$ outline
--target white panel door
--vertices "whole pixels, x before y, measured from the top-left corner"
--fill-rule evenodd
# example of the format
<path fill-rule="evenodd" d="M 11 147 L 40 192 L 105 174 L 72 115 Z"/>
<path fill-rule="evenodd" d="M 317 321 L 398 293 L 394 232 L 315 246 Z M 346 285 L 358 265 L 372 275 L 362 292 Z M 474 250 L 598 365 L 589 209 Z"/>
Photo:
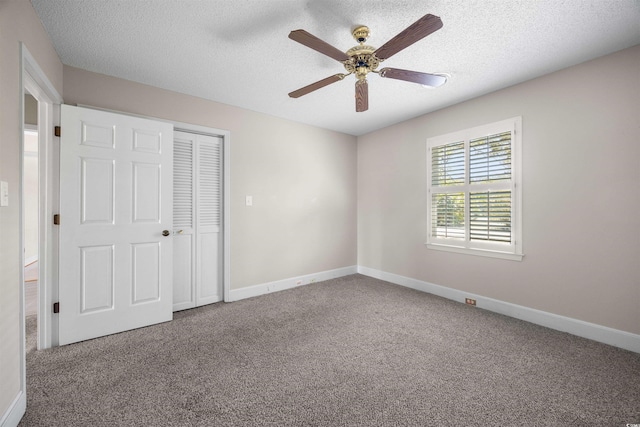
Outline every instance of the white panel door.
<path fill-rule="evenodd" d="M 88 109 L 63 105 L 61 110 L 60 195 L 61 202 L 59 292 L 59 341 L 61 345 L 172 320 L 172 239 L 169 232 L 172 225 L 172 164 L 173 128 L 171 124 Z"/>

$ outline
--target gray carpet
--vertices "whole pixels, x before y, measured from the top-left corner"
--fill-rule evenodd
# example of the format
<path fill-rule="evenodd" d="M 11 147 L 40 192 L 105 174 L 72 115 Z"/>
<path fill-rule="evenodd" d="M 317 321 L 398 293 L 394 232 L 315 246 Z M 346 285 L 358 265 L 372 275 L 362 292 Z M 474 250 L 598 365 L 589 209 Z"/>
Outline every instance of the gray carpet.
<path fill-rule="evenodd" d="M 623 426 L 627 423 L 640 423 L 640 355 L 359 275 L 354 275 L 228 304 L 222 303 L 176 313 L 172 322 L 44 351 L 30 351 L 27 356 L 27 413 L 20 426 L 494 426 Z"/>

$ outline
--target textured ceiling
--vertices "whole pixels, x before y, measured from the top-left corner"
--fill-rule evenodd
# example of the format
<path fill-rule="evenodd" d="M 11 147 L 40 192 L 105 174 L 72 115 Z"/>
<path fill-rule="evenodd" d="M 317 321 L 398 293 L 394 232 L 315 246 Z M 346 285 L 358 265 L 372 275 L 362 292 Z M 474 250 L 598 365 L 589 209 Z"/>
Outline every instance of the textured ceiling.
<path fill-rule="evenodd" d="M 635 0 L 467 0 L 463 2 L 444 0 L 367 1 L 339 0 L 32 0 L 33 5 L 64 64 L 155 86 L 354 135 L 359 135 L 640 43 L 640 2 Z M 369 111 L 355 113 L 354 75 L 296 100 L 286 96 L 291 91 L 344 70 L 341 64 L 287 38 L 290 30 L 303 29 L 343 51 L 357 44 L 350 34 L 355 25 L 368 25 L 372 32 L 367 44 L 378 47 L 428 12 L 442 18 L 443 28 L 388 59 L 382 66 L 451 75 L 446 85 L 436 89 L 427 89 L 413 83 L 381 78 L 375 74 L 369 77 Z"/>

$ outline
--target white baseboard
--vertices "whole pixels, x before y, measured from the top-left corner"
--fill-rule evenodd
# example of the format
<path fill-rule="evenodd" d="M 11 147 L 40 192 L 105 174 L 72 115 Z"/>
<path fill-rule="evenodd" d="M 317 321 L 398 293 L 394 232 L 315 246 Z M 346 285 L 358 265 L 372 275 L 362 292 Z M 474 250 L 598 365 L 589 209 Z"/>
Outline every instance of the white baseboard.
<path fill-rule="evenodd" d="M 477 307 L 546 327 L 603 343 L 635 352 L 640 354 L 640 335 L 635 334 L 579 320 L 542 311 L 450 288 L 362 266 L 357 266 L 358 273 L 406 287 L 432 294 L 459 302 L 464 303 L 466 298 L 475 298 Z"/>
<path fill-rule="evenodd" d="M 275 292 L 293 288 L 316 282 L 324 281 L 357 273 L 357 265 L 347 267 L 294 277 L 257 285 L 236 289 L 232 289 L 229 293 L 229 297 L 224 301 L 231 302 Z"/>
<path fill-rule="evenodd" d="M 16 397 L 5 413 L 0 419 L 0 427 L 16 427 L 24 415 L 26 411 L 26 397 L 25 392 L 21 391 Z"/>

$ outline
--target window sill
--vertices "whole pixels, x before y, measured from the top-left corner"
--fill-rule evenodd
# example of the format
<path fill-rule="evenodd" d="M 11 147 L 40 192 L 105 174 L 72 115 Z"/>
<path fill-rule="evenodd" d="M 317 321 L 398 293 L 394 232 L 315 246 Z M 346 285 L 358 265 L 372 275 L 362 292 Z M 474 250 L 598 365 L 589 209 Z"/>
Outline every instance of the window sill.
<path fill-rule="evenodd" d="M 427 248 L 430 249 L 448 252 L 487 257 L 503 259 L 515 261 L 521 261 L 525 254 L 519 254 L 495 251 L 490 250 L 476 249 L 472 249 L 453 246 L 437 244 L 426 243 Z"/>

